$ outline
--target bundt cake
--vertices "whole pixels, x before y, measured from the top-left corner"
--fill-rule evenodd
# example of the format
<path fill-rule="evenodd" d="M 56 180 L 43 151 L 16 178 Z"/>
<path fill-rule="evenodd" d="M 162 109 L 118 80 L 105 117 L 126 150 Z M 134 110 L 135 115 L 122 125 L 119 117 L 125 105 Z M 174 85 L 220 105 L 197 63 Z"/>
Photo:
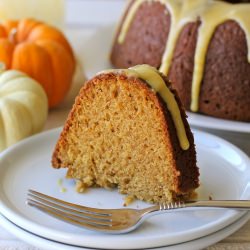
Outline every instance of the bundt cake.
<path fill-rule="evenodd" d="M 233 120 L 250 122 L 250 21 L 249 17 L 250 9 L 250 3 L 229 3 L 221 1 L 207 0 L 135 0 L 130 1 L 118 28 L 111 53 L 111 63 L 118 68 L 126 68 L 138 64 L 149 64 L 157 68 L 168 77 L 177 91 L 186 109 L 216 117 Z"/>
<path fill-rule="evenodd" d="M 83 191 L 88 187 L 95 185 L 106 188 L 117 187 L 121 193 L 149 202 L 164 202 L 179 199 L 187 199 L 199 185 L 199 173 L 196 163 L 196 155 L 193 136 L 187 122 L 185 112 L 176 93 L 172 88 L 166 78 L 153 67 L 146 65 L 138 65 L 129 69 L 109 70 L 101 72 L 87 82 L 82 88 L 69 115 L 55 148 L 52 159 L 52 167 L 57 168 L 67 167 L 67 178 L 77 179 L 77 191 Z"/>

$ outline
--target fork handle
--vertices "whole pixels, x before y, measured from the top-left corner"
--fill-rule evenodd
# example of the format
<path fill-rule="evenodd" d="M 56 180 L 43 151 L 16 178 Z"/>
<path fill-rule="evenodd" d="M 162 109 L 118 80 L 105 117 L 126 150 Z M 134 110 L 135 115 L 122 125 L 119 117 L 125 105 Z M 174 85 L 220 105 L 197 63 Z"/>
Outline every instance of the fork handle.
<path fill-rule="evenodd" d="M 143 214 L 148 214 L 155 213 L 155 214 L 159 213 L 163 211 L 172 211 L 170 210 L 189 208 L 194 207 L 192 208 L 199 207 L 220 208 L 227 208 L 234 209 L 249 210 L 250 208 L 250 200 L 200 200 L 202 201 L 197 201 L 177 202 L 173 202 L 162 204 L 152 206 L 141 210 Z"/>
<path fill-rule="evenodd" d="M 211 207 L 224 208 L 241 209 L 246 210 L 250 209 L 250 200 L 202 200 L 200 201 L 188 201 L 184 203 L 183 202 L 183 207 Z"/>

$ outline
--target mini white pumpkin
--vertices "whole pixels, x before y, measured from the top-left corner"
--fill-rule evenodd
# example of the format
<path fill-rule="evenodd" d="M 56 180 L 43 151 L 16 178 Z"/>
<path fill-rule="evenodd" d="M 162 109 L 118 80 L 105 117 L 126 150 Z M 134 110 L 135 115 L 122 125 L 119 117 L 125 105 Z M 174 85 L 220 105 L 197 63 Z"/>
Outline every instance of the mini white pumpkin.
<path fill-rule="evenodd" d="M 48 100 L 45 92 L 39 83 L 22 72 L 15 70 L 9 70 L 0 72 L 0 151 L 6 148 L 20 140 L 26 137 L 36 133 L 42 130 L 47 118 L 48 110 Z"/>

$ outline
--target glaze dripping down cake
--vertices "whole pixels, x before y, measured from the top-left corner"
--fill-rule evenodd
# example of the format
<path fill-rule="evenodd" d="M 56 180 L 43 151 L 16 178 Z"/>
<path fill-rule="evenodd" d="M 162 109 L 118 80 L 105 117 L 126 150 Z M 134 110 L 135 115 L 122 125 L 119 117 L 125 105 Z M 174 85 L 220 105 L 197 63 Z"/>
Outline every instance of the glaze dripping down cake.
<path fill-rule="evenodd" d="M 212 116 L 227 119 L 250 122 L 250 116 L 250 24 L 249 20 L 250 4 L 246 3 L 229 3 L 221 1 L 205 0 L 134 0 L 129 3 L 117 32 L 111 54 L 111 61 L 114 66 L 119 68 L 128 67 L 138 64 L 149 64 L 157 68 L 168 77 L 177 91 L 186 109 Z"/>
<path fill-rule="evenodd" d="M 196 163 L 196 154 L 193 136 L 187 122 L 185 112 L 176 93 L 172 88 L 166 78 L 153 67 L 146 65 L 138 65 L 129 69 L 110 70 L 99 73 L 85 84 L 82 88 L 69 115 L 54 151 L 52 159 L 53 168 L 67 167 L 67 177 L 76 179 L 78 190 L 81 191 L 93 185 L 108 188 L 117 187 L 121 193 L 129 195 L 145 201 L 154 202 L 164 202 L 179 199 L 187 199 L 199 185 L 199 173 Z"/>

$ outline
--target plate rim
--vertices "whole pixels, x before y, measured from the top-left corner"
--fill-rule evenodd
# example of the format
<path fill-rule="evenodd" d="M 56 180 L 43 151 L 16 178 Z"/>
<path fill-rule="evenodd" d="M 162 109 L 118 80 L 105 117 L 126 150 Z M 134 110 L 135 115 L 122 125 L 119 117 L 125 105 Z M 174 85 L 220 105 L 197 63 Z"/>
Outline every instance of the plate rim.
<path fill-rule="evenodd" d="M 250 212 L 247 214 L 242 216 L 235 222 L 224 228 L 206 236 L 196 239 L 192 241 L 181 243 L 175 245 L 169 246 L 164 246 L 151 249 L 153 250 L 182 250 L 184 246 L 186 250 L 190 250 L 204 248 L 216 243 L 232 234 L 238 230 L 246 223 L 247 223 L 250 218 Z M 83 249 L 84 250 L 91 250 L 91 248 L 85 248 L 77 246 L 68 245 L 60 242 L 50 240 L 42 237 L 26 230 L 18 226 L 14 223 L 10 221 L 2 215 L 0 213 L 0 221 L 4 228 L 8 231 L 13 234 L 17 237 L 32 245 L 35 240 L 35 247 L 39 242 L 39 247 L 45 247 L 45 244 L 50 243 L 50 248 L 53 243 L 53 249 L 56 250 L 66 249 L 77 250 Z M 192 245 L 194 242 L 200 246 L 195 247 Z M 200 242 L 205 241 L 203 240 L 210 241 L 205 244 Z M 223 236 L 219 235 L 223 232 Z M 103 249 L 96 249 L 99 250 L 105 250 Z M 43 244 L 40 243 L 42 240 Z M 46 244 L 46 249 L 48 247 Z"/>
<path fill-rule="evenodd" d="M 250 133 L 250 122 L 246 122 L 229 120 L 210 116 L 203 114 L 199 113 L 195 113 L 188 111 L 186 111 L 188 121 L 190 125 L 191 126 L 195 126 L 201 129 L 213 129 L 221 131 L 225 131 L 245 133 Z M 223 125 L 220 123 L 224 123 Z"/>
<path fill-rule="evenodd" d="M 58 230 L 54 229 L 55 230 L 50 230 L 45 226 L 38 224 L 33 221 L 28 220 L 17 214 L 14 213 L 15 223 L 20 226 L 29 231 L 27 225 L 31 225 L 32 231 L 35 229 L 36 234 L 46 237 L 41 231 L 47 230 L 45 234 L 53 235 L 58 234 Z M 21 147 L 24 143 L 32 143 L 32 141 L 37 140 L 41 137 L 45 135 L 49 136 L 55 132 L 57 136 L 62 131 L 62 127 L 61 127 L 43 132 L 25 139 L 9 148 L 0 154 L 1 161 L 5 155 L 7 155 L 17 148 Z M 239 154 L 244 158 L 250 162 L 250 160 L 244 152 L 229 142 L 217 136 L 195 129 L 193 129 L 194 134 L 199 133 L 207 136 L 211 138 L 216 138 L 217 141 L 223 143 L 224 145 L 232 147 Z M 217 230 L 218 230 L 235 221 L 241 217 L 245 212 L 228 211 L 227 217 L 223 217 L 223 221 L 227 221 L 227 224 L 221 224 L 221 219 L 216 222 L 221 225 Z M 4 216 L 6 216 L 11 222 L 13 219 L 13 211 L 9 210 L 7 205 L 0 200 L 0 210 Z M 90 241 L 84 245 L 81 246 L 85 247 L 97 247 L 96 242 L 97 235 L 94 236 L 94 241 Z M 186 239 L 184 238 L 183 242 L 188 240 L 192 240 L 198 237 L 203 237 L 200 235 L 192 238 Z M 116 246 L 112 249 L 118 249 L 117 245 L 121 245 L 119 240 L 115 245 L 113 242 L 111 243 Z M 206 234 L 216 231 L 211 228 Z M 157 246 L 162 246 L 162 243 L 158 242 Z M 1 191 L 1 186 L 0 189 L 0 196 L 3 195 Z M 110 245 L 108 243 L 107 248 L 110 248 Z M 155 245 L 149 247 L 157 247 Z M 67 235 L 71 235 L 69 232 Z M 141 247 L 146 247 L 144 246 L 138 246 Z M 26 225 L 24 228 L 23 225 Z M 54 239 L 50 237 L 52 240 Z M 65 242 L 69 244 L 69 242 Z M 215 223 L 210 223 L 213 224 Z M 58 236 L 57 239 L 58 241 Z"/>

